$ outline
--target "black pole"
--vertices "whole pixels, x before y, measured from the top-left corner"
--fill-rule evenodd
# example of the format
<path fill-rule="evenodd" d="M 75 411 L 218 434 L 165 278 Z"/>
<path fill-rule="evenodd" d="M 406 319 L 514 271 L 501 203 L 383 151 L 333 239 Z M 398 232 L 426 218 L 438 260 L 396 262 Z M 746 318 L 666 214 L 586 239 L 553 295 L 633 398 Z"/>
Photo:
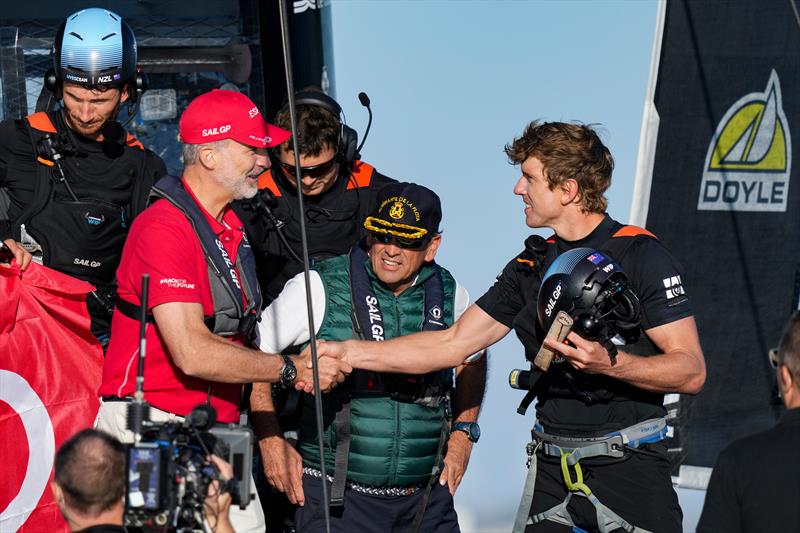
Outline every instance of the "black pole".
<path fill-rule="evenodd" d="M 289 109 L 292 133 L 292 139 L 295 162 L 295 171 L 301 234 L 301 243 L 303 258 L 309 332 L 309 337 L 314 385 L 317 430 L 320 455 L 320 462 L 323 510 L 325 518 L 326 532 L 330 533 L 330 522 L 325 455 L 324 450 L 324 425 L 323 421 L 321 391 L 319 383 L 319 372 L 315 330 L 310 285 L 310 265 L 304 212 L 304 205 L 302 189 L 302 173 L 296 132 L 298 131 L 292 72 L 288 21 L 286 7 L 286 0 L 280 0 L 279 4 L 285 68 Z"/>

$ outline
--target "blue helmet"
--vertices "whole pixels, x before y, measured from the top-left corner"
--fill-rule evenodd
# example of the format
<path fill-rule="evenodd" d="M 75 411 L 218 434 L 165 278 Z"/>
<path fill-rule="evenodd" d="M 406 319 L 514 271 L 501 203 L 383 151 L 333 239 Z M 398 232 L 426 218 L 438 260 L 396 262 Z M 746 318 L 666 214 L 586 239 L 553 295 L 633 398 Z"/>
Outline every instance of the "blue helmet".
<path fill-rule="evenodd" d="M 54 73 L 58 80 L 87 86 L 104 85 L 121 85 L 134 79 L 136 75 L 137 49 L 135 38 L 129 26 L 117 13 L 101 8 L 87 8 L 68 16 L 57 32 L 52 51 Z"/>

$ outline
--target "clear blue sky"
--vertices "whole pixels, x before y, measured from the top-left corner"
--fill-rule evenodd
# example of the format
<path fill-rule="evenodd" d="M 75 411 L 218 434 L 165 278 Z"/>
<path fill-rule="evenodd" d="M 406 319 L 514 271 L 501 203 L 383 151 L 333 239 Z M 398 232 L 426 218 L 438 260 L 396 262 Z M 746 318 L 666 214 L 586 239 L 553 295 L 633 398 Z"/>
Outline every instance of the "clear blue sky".
<path fill-rule="evenodd" d="M 530 230 L 525 226 L 522 201 L 511 192 L 519 171 L 508 164 L 502 149 L 534 118 L 602 124 L 601 135 L 615 157 L 616 166 L 609 196 L 610 214 L 623 222 L 628 218 L 657 8 L 656 1 L 492 1 L 336 0 L 332 3 L 336 93 L 351 126 L 363 133 L 367 115 L 355 97 L 362 90 L 369 94 L 376 117 L 362 157 L 393 178 L 422 183 L 438 192 L 443 201 L 443 244 L 438 257 L 476 298 L 486 290 L 506 262 L 519 252 Z M 473 452 L 470 467 L 456 498 L 463 531 L 510 531 L 526 472 L 524 447 L 533 418 L 531 412 L 524 418 L 515 413 L 522 394 L 507 387 L 508 371 L 526 366 L 521 346 L 512 333 L 492 350 L 487 395 L 480 421 L 483 435 Z"/>

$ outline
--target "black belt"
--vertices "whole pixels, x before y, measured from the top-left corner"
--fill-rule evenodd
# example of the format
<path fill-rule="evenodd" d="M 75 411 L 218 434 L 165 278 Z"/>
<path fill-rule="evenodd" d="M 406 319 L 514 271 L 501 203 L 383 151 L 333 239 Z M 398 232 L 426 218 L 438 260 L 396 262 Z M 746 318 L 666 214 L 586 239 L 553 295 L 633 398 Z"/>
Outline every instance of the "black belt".
<path fill-rule="evenodd" d="M 106 396 L 102 396 L 101 398 L 104 403 L 115 402 L 121 402 L 128 403 L 133 402 L 134 399 L 131 397 L 126 397 Z"/>

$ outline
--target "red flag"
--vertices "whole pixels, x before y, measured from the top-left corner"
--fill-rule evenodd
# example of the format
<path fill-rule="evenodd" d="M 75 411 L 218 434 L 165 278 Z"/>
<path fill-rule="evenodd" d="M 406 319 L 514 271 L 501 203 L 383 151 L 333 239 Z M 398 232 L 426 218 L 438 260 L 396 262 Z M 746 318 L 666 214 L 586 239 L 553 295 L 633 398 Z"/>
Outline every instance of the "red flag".
<path fill-rule="evenodd" d="M 49 490 L 49 482 L 52 478 L 54 453 L 63 442 L 80 430 L 92 426 L 99 406 L 97 391 L 101 383 L 103 356 L 102 349 L 90 331 L 90 322 L 85 302 L 87 293 L 94 289 L 90 284 L 34 263 L 22 274 L 13 262 L 10 268 L 0 267 L 0 436 L 0 453 L 2 467 L 0 489 L 0 531 L 41 532 L 68 531 Z"/>

